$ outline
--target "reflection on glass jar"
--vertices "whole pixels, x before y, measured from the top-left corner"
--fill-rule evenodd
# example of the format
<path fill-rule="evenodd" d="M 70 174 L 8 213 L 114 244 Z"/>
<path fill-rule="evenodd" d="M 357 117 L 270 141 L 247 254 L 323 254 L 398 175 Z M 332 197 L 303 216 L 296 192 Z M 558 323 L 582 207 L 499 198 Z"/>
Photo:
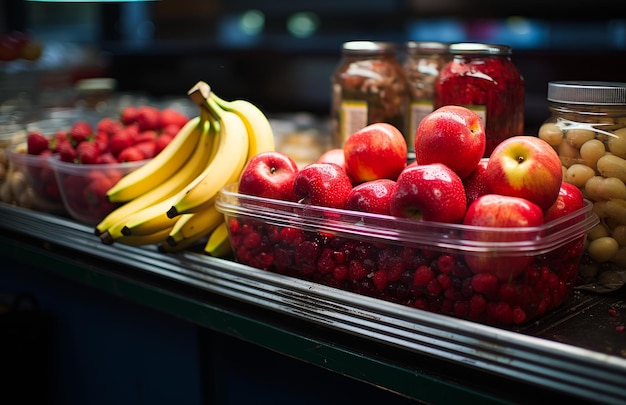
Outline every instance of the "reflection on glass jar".
<path fill-rule="evenodd" d="M 509 137 L 523 134 L 524 126 L 524 109 L 525 83 L 523 78 L 510 58 L 511 50 L 510 46 L 472 43 L 456 43 L 449 46 L 452 59 L 440 72 L 435 88 L 434 101 L 434 108 L 438 108 L 444 105 L 454 104 L 464 106 L 476 112 L 483 120 L 487 137 L 487 144 L 485 152 L 485 158 L 489 156 L 497 144 Z"/>
<path fill-rule="evenodd" d="M 365 41 L 352 41 L 342 44 L 342 58 L 332 78 L 332 97 L 331 116 L 333 120 L 333 147 L 342 147 L 347 137 L 358 130 L 372 123 L 379 122 L 387 122 L 397 127 L 400 131 L 405 132 L 405 116 L 408 93 L 406 83 L 406 78 L 402 67 L 396 56 L 397 47 L 394 43 Z"/>

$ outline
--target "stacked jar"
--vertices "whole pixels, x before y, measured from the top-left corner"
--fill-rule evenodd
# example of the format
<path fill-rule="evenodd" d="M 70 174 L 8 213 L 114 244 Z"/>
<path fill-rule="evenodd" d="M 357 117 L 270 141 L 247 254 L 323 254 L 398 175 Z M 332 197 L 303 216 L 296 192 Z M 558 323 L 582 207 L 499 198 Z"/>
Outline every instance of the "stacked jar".
<path fill-rule="evenodd" d="M 349 135 L 370 124 L 378 122 L 388 122 L 404 133 L 406 109 L 408 95 L 405 75 L 402 66 L 397 58 L 398 48 L 397 44 L 386 42 L 364 41 L 352 41 L 342 44 L 342 58 L 332 78 L 332 92 L 331 115 L 333 127 L 333 147 L 341 148 Z"/>
<path fill-rule="evenodd" d="M 523 134 L 524 124 L 525 81 L 511 60 L 511 47 L 504 45 L 498 45 L 475 43 L 455 43 L 449 45 L 448 50 L 453 58 L 441 70 L 435 86 L 434 101 L 433 108 L 438 108 L 445 105 L 461 105 L 477 113 L 483 119 L 487 140 L 485 157 L 489 156 L 497 144 L 509 137 Z"/>
<path fill-rule="evenodd" d="M 409 91 L 409 96 L 407 112 L 407 122 L 406 135 L 409 154 L 409 158 L 414 158 L 414 142 L 415 132 L 422 119 L 428 114 L 433 111 L 433 97 L 435 89 L 435 83 L 440 71 L 449 60 L 448 55 L 448 44 L 440 42 L 427 42 L 411 41 L 406 43 L 406 56 L 403 65 L 407 79 L 407 83 Z"/>
<path fill-rule="evenodd" d="M 593 202 L 594 210 L 601 220 L 600 224 L 588 233 L 588 244 L 579 273 L 581 283 L 597 291 L 614 290 L 626 282 L 626 83 L 583 81 L 559 81 L 548 83 L 548 104 L 551 115 L 540 128 L 538 136 L 552 145 L 562 160 L 564 181 L 579 186 L 585 197 Z"/>

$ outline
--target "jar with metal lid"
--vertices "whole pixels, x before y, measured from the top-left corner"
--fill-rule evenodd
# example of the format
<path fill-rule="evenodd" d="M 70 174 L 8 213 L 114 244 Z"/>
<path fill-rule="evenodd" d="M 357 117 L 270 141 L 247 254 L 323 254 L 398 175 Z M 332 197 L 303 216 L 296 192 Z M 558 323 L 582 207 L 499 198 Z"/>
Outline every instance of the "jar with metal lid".
<path fill-rule="evenodd" d="M 455 43 L 449 45 L 448 49 L 453 58 L 441 70 L 435 86 L 434 103 L 435 109 L 445 105 L 461 105 L 474 111 L 482 118 L 487 138 L 485 157 L 489 156 L 497 144 L 509 137 L 523 134 L 524 124 L 525 81 L 511 59 L 512 50 L 510 46 L 475 43 Z"/>
<path fill-rule="evenodd" d="M 414 154 L 414 140 L 416 128 L 424 117 L 428 114 L 433 111 L 433 96 L 435 88 L 435 83 L 440 71 L 449 60 L 448 48 L 448 44 L 440 42 L 426 41 L 410 41 L 406 43 L 406 56 L 403 62 L 403 66 L 407 79 L 407 83 L 409 91 L 409 97 L 407 111 L 407 130 L 406 134 L 408 150 L 410 155 Z"/>
<path fill-rule="evenodd" d="M 347 137 L 358 130 L 370 124 L 378 122 L 386 122 L 395 126 L 404 133 L 406 109 L 408 95 L 404 71 L 397 57 L 398 48 L 396 44 L 387 42 L 363 41 L 350 41 L 342 44 L 342 58 L 332 77 L 332 93 L 331 114 L 333 126 L 333 146 L 338 148 L 343 146 Z"/>
<path fill-rule="evenodd" d="M 626 282 L 626 83 L 594 81 L 556 81 L 548 83 L 548 104 L 550 116 L 539 129 L 538 136 L 554 147 L 561 159 L 564 172 L 564 180 L 579 187 L 585 197 L 593 202 L 594 210 L 601 220 L 600 224 L 588 233 L 588 243 L 579 271 L 580 283 L 597 291 L 614 290 Z"/>

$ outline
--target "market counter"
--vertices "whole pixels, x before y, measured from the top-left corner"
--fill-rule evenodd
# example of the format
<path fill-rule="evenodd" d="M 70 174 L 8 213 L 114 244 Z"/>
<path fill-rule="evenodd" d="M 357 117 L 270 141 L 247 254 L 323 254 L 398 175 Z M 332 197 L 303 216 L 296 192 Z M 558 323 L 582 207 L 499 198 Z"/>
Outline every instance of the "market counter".
<path fill-rule="evenodd" d="M 417 310 L 399 305 L 248 267 L 230 260 L 213 258 L 193 251 L 167 255 L 152 247 L 134 247 L 102 244 L 91 228 L 66 219 L 0 203 L 0 256 L 85 285 L 162 312 L 200 326 L 398 394 L 400 398 L 408 398 L 430 403 L 530 403 L 566 400 L 571 402 L 626 403 L 626 336 L 620 327 L 626 324 L 626 296 L 623 288 L 607 296 L 578 291 L 562 308 L 520 329 L 497 328 Z"/>

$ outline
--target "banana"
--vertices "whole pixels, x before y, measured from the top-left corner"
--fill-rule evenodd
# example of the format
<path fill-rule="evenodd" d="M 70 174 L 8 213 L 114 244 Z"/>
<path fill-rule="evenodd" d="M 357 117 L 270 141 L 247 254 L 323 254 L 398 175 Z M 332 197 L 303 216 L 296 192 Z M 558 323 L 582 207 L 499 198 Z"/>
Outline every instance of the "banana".
<path fill-rule="evenodd" d="M 184 157 L 190 156 L 198 142 L 204 128 L 201 118 L 199 116 L 189 120 L 181 129 L 168 145 L 158 154 L 142 166 L 127 174 L 108 190 L 106 196 L 109 202 L 127 202 L 154 188 L 179 170 L 185 162 Z"/>
<path fill-rule="evenodd" d="M 256 155 L 262 152 L 275 150 L 275 140 L 273 130 L 270 122 L 266 115 L 254 104 L 246 100 L 240 99 L 232 101 L 227 101 L 220 98 L 215 93 L 211 93 L 211 97 L 222 109 L 235 113 L 240 117 L 244 123 L 249 137 L 249 147 L 247 161 Z"/>
<path fill-rule="evenodd" d="M 211 97 L 204 99 L 202 106 L 209 109 L 215 117 L 212 125 L 219 127 L 218 141 L 219 145 L 214 157 L 199 176 L 192 182 L 186 188 L 180 199 L 174 203 L 168 211 L 167 215 L 172 218 L 182 214 L 195 212 L 206 207 L 207 202 L 213 199 L 224 185 L 238 180 L 241 172 L 245 166 L 249 147 L 249 138 L 245 125 L 240 117 L 235 113 L 221 109 Z"/>
<path fill-rule="evenodd" d="M 168 237 L 166 242 L 173 247 L 178 246 L 185 241 L 192 240 L 196 241 L 205 236 L 209 235 L 223 220 L 223 216 L 212 203 L 208 208 L 192 213 L 184 214 L 179 216 Z"/>
<path fill-rule="evenodd" d="M 219 225 L 210 235 L 208 240 L 204 248 L 204 252 L 214 257 L 225 257 L 231 255 L 233 252 L 229 237 L 228 230 L 224 219 Z"/>
<path fill-rule="evenodd" d="M 122 234 L 127 236 L 132 235 L 136 236 L 143 235 L 148 235 L 167 228 L 172 228 L 176 222 L 176 218 L 168 218 L 167 211 L 176 200 L 176 195 L 164 200 L 145 207 L 133 214 L 127 217 L 123 220 L 124 224 L 121 230 Z"/>
<path fill-rule="evenodd" d="M 143 235 L 130 235 L 119 238 L 115 242 L 131 246 L 142 246 L 154 244 L 162 244 L 166 239 L 171 229 L 172 228 L 166 228 L 151 234 Z"/>
<path fill-rule="evenodd" d="M 215 152 L 214 141 L 216 134 L 211 126 L 207 112 L 201 112 L 201 119 L 203 122 L 203 127 L 198 140 L 190 156 L 186 160 L 182 155 L 178 157 L 184 163 L 175 174 L 163 180 L 163 182 L 139 196 L 119 206 L 110 213 L 97 224 L 95 228 L 95 234 L 99 236 L 129 216 L 136 213 L 146 207 L 150 205 L 158 203 L 174 195 L 182 190 L 193 178 L 197 177 L 207 164 Z M 116 239 L 120 234 L 110 235 L 110 239 Z"/>

